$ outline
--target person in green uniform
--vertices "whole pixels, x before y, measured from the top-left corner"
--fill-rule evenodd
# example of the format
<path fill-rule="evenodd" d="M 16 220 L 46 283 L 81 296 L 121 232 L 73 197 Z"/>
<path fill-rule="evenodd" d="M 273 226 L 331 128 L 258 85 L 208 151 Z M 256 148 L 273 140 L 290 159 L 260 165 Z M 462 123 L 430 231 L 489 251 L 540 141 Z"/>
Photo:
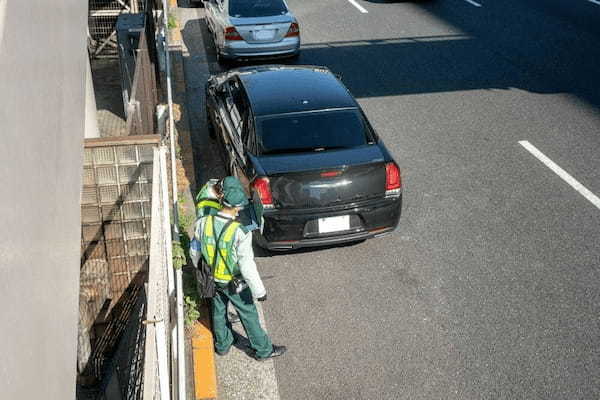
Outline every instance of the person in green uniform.
<path fill-rule="evenodd" d="M 253 357 L 260 361 L 282 355 L 287 347 L 274 345 L 260 324 L 254 300 L 263 301 L 267 300 L 267 293 L 256 267 L 252 245 L 252 233 L 246 231 L 236 218 L 240 210 L 249 203 L 241 184 L 236 177 L 227 177 L 223 182 L 220 200 L 221 208 L 215 213 L 204 215 L 197 220 L 194 235 L 190 248 L 190 255 L 196 269 L 202 256 L 207 264 L 213 266 L 213 275 L 216 287 L 216 293 L 212 300 L 212 314 L 216 353 L 220 355 L 227 354 L 234 342 L 232 327 L 227 315 L 228 302 L 231 302 L 235 308 L 241 321 L 253 351 Z"/>
<path fill-rule="evenodd" d="M 222 207 L 219 200 L 222 195 L 223 180 L 214 179 L 210 179 L 199 191 L 196 197 L 196 207 L 197 219 L 209 214 L 218 212 Z"/>

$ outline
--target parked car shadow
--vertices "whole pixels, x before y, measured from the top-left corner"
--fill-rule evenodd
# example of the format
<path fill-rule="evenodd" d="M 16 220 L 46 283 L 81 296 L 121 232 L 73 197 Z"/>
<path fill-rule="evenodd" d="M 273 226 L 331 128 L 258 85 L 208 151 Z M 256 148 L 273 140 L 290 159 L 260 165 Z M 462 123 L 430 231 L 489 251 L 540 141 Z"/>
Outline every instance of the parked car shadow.
<path fill-rule="evenodd" d="M 204 6 L 203 1 L 197 0 L 195 3 L 191 0 L 178 0 L 178 7 L 181 8 L 203 8 Z"/>

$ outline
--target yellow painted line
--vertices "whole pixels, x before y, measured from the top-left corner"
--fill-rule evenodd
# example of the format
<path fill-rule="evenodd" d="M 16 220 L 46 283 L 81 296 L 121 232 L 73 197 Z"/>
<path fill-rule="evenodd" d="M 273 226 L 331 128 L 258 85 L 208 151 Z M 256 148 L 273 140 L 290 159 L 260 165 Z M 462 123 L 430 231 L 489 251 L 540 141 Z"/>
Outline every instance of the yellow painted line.
<path fill-rule="evenodd" d="M 210 325 L 210 317 L 206 311 L 198 323 L 194 324 L 192 334 L 192 345 L 195 393 L 195 400 L 212 400 L 217 398 L 217 386 L 214 347 L 213 337 Z"/>

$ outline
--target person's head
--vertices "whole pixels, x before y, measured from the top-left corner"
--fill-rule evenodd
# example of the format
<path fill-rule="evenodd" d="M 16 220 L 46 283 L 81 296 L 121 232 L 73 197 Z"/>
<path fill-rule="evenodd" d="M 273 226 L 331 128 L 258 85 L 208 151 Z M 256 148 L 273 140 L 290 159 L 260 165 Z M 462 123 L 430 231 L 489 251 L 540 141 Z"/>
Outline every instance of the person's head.
<path fill-rule="evenodd" d="M 219 179 L 217 183 L 213 186 L 213 190 L 216 197 L 220 202 L 223 196 L 223 185 L 224 177 L 223 179 Z"/>
<path fill-rule="evenodd" d="M 237 214 L 242 208 L 249 203 L 242 185 L 238 179 L 232 176 L 229 176 L 223 179 L 221 187 L 222 196 L 220 200 L 226 211 Z"/>

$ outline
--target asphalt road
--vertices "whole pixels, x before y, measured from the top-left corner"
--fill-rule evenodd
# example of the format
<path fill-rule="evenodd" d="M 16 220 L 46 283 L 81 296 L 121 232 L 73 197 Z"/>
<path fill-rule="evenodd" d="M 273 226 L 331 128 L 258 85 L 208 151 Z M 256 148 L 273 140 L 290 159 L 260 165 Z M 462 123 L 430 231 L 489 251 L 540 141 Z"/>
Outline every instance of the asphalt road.
<path fill-rule="evenodd" d="M 304 49 L 297 63 L 325 65 L 339 73 L 402 168 L 405 202 L 399 229 L 391 235 L 353 245 L 258 258 L 258 263 L 270 296 L 263 309 L 274 342 L 288 345 L 289 352 L 275 363 L 281 399 L 598 399 L 600 388 L 600 209 L 518 143 L 526 140 L 598 197 L 600 190 L 600 5 L 590 0 L 503 0 L 437 0 L 417 3 L 355 0 L 365 13 L 346 0 L 286 0 L 299 19 Z M 207 140 L 199 137 L 195 144 L 201 151 Z M 210 58 L 215 56 L 210 43 L 204 42 Z M 210 170 L 211 160 L 198 163 Z"/>

